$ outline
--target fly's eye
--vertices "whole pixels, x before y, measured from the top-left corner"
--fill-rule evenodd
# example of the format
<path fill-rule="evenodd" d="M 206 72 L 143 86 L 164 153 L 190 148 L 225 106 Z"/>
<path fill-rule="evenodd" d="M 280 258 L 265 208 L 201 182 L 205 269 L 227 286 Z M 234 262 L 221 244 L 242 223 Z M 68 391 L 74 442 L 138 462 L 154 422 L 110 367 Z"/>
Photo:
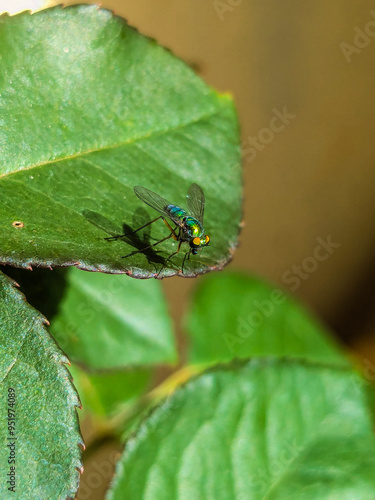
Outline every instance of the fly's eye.
<path fill-rule="evenodd" d="M 208 245 L 210 241 L 210 237 L 206 235 L 205 240 L 205 244 Z"/>
<path fill-rule="evenodd" d="M 199 237 L 195 237 L 193 240 L 193 245 L 195 246 L 199 246 L 200 244 L 200 239 Z"/>

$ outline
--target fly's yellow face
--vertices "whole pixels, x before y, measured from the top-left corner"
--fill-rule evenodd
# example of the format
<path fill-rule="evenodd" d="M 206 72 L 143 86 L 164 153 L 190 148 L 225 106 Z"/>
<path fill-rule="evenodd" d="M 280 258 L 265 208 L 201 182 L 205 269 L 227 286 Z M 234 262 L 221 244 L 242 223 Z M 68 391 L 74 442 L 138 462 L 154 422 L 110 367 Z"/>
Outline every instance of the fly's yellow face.
<path fill-rule="evenodd" d="M 197 254 L 198 250 L 208 245 L 210 241 L 210 236 L 206 235 L 202 237 L 194 237 L 190 242 L 190 246 L 194 255 Z"/>

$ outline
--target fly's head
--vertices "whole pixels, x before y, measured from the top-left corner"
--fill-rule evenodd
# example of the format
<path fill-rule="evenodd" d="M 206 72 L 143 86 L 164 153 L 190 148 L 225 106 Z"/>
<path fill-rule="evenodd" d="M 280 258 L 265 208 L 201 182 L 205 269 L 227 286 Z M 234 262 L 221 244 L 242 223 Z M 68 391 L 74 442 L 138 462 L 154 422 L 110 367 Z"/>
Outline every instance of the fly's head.
<path fill-rule="evenodd" d="M 195 255 L 197 254 L 199 250 L 208 245 L 210 241 L 210 237 L 207 235 L 204 236 L 192 238 L 189 242 L 192 254 Z"/>

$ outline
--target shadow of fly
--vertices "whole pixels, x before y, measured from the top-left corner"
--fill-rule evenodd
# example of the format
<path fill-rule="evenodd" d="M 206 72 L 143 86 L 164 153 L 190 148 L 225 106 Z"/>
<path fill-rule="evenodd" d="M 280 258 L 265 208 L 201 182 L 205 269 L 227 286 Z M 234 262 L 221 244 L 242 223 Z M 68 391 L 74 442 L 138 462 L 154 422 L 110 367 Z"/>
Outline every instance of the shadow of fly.
<path fill-rule="evenodd" d="M 210 242 L 210 237 L 205 234 L 203 223 L 205 200 L 204 194 L 200 186 L 194 183 L 189 188 L 187 194 L 187 210 L 169 202 L 157 194 L 146 188 L 141 186 L 135 186 L 134 191 L 137 197 L 142 201 L 161 214 L 157 217 L 138 228 L 126 234 L 104 238 L 107 240 L 114 240 L 133 235 L 139 231 L 159 220 L 161 218 L 171 233 L 164 238 L 139 250 L 122 257 L 127 258 L 136 254 L 144 252 L 171 238 L 178 242 L 177 250 L 167 258 L 158 274 L 158 276 L 165 267 L 168 261 L 179 252 L 183 243 L 189 244 L 189 249 L 185 254 L 182 264 L 182 273 L 184 268 L 184 264 L 187 258 L 189 260 L 191 254 L 195 255 Z M 167 219 L 169 219 L 175 227 L 170 224 Z"/>

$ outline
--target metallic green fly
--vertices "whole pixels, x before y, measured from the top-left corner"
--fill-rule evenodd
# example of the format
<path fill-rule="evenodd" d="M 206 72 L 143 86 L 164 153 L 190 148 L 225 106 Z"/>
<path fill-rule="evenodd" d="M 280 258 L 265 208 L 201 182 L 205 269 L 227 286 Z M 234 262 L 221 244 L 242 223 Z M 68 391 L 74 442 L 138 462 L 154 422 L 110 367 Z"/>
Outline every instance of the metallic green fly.
<path fill-rule="evenodd" d="M 182 243 L 188 243 L 190 248 L 184 257 L 182 265 L 182 272 L 183 272 L 185 260 L 190 258 L 190 254 L 196 255 L 198 251 L 208 245 L 210 241 L 210 237 L 205 232 L 203 222 L 205 203 L 205 197 L 203 191 L 197 184 L 193 183 L 189 188 L 187 194 L 187 210 L 169 202 L 157 194 L 146 188 L 141 186 L 135 186 L 134 191 L 137 197 L 145 203 L 161 214 L 161 215 L 133 231 L 124 235 L 104 238 L 108 240 L 113 240 L 134 234 L 160 219 L 162 219 L 170 231 L 169 235 L 153 244 L 123 257 L 124 258 L 143 252 L 171 238 L 178 242 L 177 250 L 168 257 L 158 275 L 172 257 L 179 253 Z M 174 228 L 168 223 L 167 218 L 175 224 Z"/>

